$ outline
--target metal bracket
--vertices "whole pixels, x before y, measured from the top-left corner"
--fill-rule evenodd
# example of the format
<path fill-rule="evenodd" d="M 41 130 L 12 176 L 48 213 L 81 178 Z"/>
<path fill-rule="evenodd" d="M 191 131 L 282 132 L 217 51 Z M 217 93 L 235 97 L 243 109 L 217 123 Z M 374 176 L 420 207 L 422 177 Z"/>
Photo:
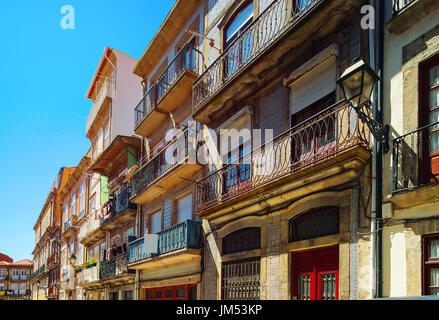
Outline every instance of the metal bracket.
<path fill-rule="evenodd" d="M 389 138 L 390 126 L 388 125 L 383 125 L 370 117 L 358 108 L 353 107 L 359 116 L 360 120 L 367 125 L 375 139 L 380 143 L 383 149 L 383 152 L 386 153 L 390 151 Z"/>

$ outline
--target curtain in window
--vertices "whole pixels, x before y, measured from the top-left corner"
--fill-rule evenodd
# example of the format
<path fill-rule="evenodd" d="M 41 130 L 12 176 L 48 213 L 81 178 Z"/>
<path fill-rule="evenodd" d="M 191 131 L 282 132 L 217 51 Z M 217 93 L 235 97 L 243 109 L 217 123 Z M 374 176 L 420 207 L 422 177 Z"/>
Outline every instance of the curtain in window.
<path fill-rule="evenodd" d="M 430 284 L 431 288 L 431 295 L 439 295 L 439 268 L 432 268 L 430 273 L 431 275 L 431 280 Z"/>
<path fill-rule="evenodd" d="M 430 257 L 433 258 L 439 258 L 439 240 L 434 240 L 430 242 Z"/>
<path fill-rule="evenodd" d="M 429 74 L 430 82 L 429 80 L 430 92 L 429 96 L 430 118 L 430 123 L 434 123 L 439 122 L 439 65 L 430 70 Z M 433 151 L 439 150 L 439 131 L 436 130 L 439 126 L 435 126 L 431 128 L 431 135 L 430 152 L 435 152 Z"/>

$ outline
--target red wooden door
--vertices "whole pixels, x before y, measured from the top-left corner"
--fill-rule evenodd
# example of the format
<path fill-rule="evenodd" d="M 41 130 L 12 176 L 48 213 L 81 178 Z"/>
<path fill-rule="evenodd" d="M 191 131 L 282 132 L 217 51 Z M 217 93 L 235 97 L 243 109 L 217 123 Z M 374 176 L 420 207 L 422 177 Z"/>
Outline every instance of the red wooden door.
<path fill-rule="evenodd" d="M 292 295 L 295 299 L 302 300 L 338 300 L 338 281 L 339 251 L 338 247 L 313 250 L 297 253 L 293 253 L 292 260 L 293 275 L 292 282 Z"/>

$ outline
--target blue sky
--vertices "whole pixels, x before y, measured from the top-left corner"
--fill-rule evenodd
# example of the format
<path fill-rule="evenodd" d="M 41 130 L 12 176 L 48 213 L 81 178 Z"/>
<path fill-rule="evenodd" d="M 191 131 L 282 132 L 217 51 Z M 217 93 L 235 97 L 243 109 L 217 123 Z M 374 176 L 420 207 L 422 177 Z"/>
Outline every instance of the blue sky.
<path fill-rule="evenodd" d="M 75 166 L 85 154 L 90 146 L 90 142 L 85 136 L 85 121 L 93 102 L 86 99 L 85 95 L 105 46 L 116 48 L 138 60 L 173 5 L 173 0 L 152 1 L 148 0 L 46 0 L 42 1 L 26 0 L 0 1 L 0 153 L 0 252 L 8 255 L 15 260 L 31 259 L 34 246 L 34 225 L 54 179 L 60 168 L 64 166 Z M 75 30 L 63 30 L 59 24 L 62 18 L 61 9 L 66 4 L 75 8 Z"/>

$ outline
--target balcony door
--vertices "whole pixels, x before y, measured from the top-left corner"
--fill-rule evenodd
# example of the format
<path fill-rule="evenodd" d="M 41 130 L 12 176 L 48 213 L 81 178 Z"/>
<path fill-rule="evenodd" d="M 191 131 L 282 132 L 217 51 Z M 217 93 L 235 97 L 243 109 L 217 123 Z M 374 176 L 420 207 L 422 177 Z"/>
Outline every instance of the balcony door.
<path fill-rule="evenodd" d="M 420 128 L 430 126 L 421 133 L 422 143 L 420 143 L 421 150 L 418 151 L 426 161 L 420 165 L 421 169 L 420 176 L 426 180 L 420 182 L 423 183 L 438 181 L 439 177 L 439 54 L 425 63 L 421 67 L 421 89 L 422 87 L 420 110 Z"/>
<path fill-rule="evenodd" d="M 336 139 L 336 118 L 330 116 L 320 121 L 316 120 L 309 123 L 306 122 L 311 119 L 327 108 L 336 103 L 336 67 L 337 63 L 336 56 L 332 55 L 327 58 L 315 66 L 305 64 L 298 70 L 309 69 L 311 70 L 301 75 L 297 74 L 293 76 L 297 78 L 290 86 L 291 120 L 291 127 L 294 133 L 291 143 L 292 153 L 292 163 L 297 167 L 301 167 L 309 164 L 327 155 L 333 149 Z"/>

